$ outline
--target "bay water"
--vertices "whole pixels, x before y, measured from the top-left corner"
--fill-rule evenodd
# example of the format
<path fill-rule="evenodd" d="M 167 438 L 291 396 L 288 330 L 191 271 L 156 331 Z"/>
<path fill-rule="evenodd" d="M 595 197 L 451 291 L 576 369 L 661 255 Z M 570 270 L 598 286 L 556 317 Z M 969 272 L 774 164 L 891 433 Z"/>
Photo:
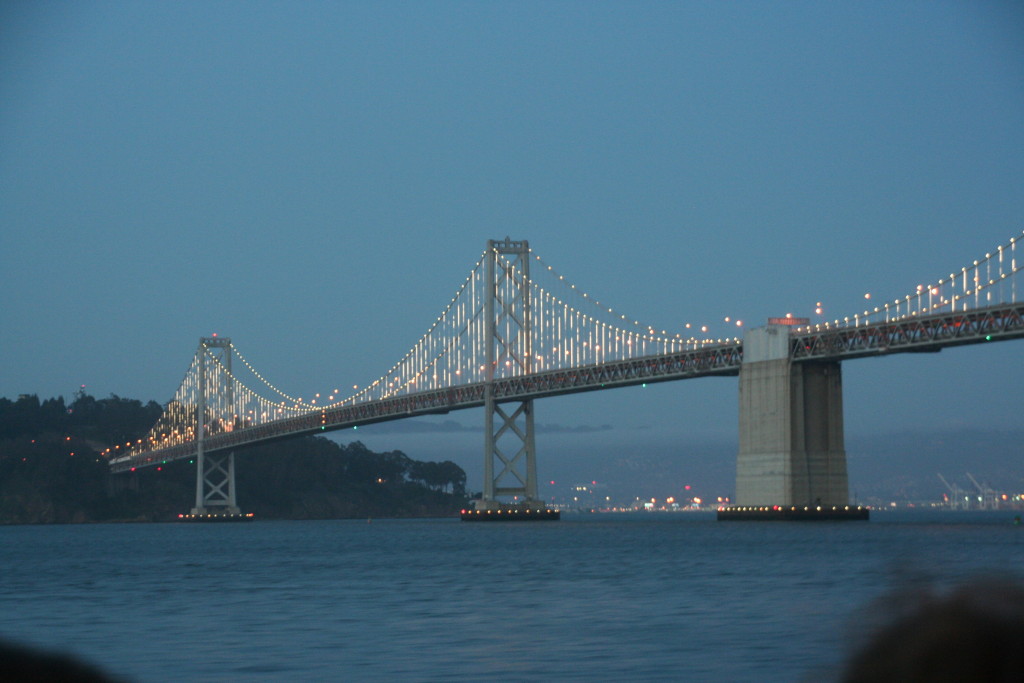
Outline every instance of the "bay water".
<path fill-rule="evenodd" d="M 73 654 L 126 681 L 371 681 L 540 681 L 806 681 L 829 680 L 855 645 L 886 616 L 887 596 L 929 585 L 948 587 L 983 576 L 1020 580 L 1024 561 L 1024 526 L 1014 525 L 1014 512 L 875 511 L 871 522 L 717 522 L 711 513 L 564 514 L 561 522 L 463 523 L 456 519 L 398 520 L 262 521 L 237 524 L 130 524 L 0 527 L 0 639 Z"/>

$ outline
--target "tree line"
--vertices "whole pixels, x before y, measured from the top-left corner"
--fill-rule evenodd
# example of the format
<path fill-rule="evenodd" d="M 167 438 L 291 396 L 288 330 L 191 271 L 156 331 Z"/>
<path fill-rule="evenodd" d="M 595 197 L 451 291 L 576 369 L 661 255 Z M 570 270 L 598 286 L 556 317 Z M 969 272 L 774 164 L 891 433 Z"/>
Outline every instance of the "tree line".
<path fill-rule="evenodd" d="M 117 397 L 97 399 L 80 391 L 69 404 L 61 397 L 40 400 L 37 395 L 23 395 L 14 400 L 0 397 L 0 523 L 54 523 L 120 521 L 168 521 L 190 510 L 195 501 L 195 463 L 187 459 L 122 474 L 112 474 L 102 453 L 109 445 L 142 439 L 163 411 L 159 404 Z M 359 442 L 343 445 L 322 437 L 302 437 L 236 451 L 236 480 L 238 503 L 243 510 L 264 519 L 430 516 L 452 516 L 466 503 L 466 474 L 455 462 L 420 462 L 399 451 L 375 453 Z"/>

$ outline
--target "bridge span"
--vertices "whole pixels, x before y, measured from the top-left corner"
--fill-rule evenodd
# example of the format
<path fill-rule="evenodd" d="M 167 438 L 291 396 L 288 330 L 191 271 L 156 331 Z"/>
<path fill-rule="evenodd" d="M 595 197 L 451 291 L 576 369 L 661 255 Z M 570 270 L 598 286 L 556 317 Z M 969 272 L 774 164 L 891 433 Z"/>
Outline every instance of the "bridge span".
<path fill-rule="evenodd" d="M 491 384 L 495 401 L 499 403 L 531 400 L 567 394 L 666 381 L 709 376 L 738 375 L 742 361 L 742 342 L 732 342 L 699 350 L 651 356 L 627 361 L 612 361 L 574 369 L 541 371 L 530 375 L 494 380 Z M 387 421 L 485 406 L 486 381 L 471 384 L 419 392 L 349 405 L 336 406 L 259 425 L 235 427 L 226 431 L 206 432 L 204 448 L 207 453 L 285 438 L 351 428 Z M 139 467 L 164 463 L 197 455 L 198 440 L 190 440 L 176 445 L 110 459 L 110 466 L 113 472 L 123 472 Z"/>
<path fill-rule="evenodd" d="M 736 500 L 737 505 L 846 505 L 849 499 L 842 420 L 841 361 L 906 352 L 935 352 L 947 347 L 1024 338 L 1024 303 L 1017 303 L 1017 237 L 963 270 L 891 303 L 829 324 L 811 325 L 804 320 L 772 319 L 766 327 L 748 329 L 743 339 L 711 340 L 659 331 L 628 319 L 576 289 L 532 254 L 526 241 L 492 241 L 447 308 L 412 349 L 381 378 L 346 398 L 337 393 L 307 401 L 284 394 L 262 377 L 225 337 L 202 338 L 185 379 L 146 439 L 113 447 L 106 452 L 113 472 L 123 472 L 184 458 L 197 458 L 196 515 L 216 510 L 238 511 L 234 485 L 234 451 L 254 444 L 404 418 L 481 407 L 485 408 L 483 509 L 497 509 L 508 497 L 522 498 L 527 507 L 543 508 L 537 493 L 536 458 L 533 431 L 534 399 L 657 382 L 716 376 L 740 376 L 739 439 Z M 543 277 L 531 275 L 531 262 Z"/>

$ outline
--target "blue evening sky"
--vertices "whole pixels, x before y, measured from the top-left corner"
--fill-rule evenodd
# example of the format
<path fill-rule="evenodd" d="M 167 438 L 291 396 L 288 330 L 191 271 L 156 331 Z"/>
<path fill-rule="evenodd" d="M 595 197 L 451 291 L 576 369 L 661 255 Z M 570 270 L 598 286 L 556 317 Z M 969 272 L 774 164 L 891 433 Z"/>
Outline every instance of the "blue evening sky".
<path fill-rule="evenodd" d="M 182 378 L 201 335 L 228 335 L 269 380 L 295 396 L 374 380 L 400 358 L 441 311 L 491 238 L 527 239 L 547 263 L 608 305 L 658 329 L 681 331 L 684 323 L 708 324 L 714 336 L 735 334 L 725 315 L 756 325 L 785 312 L 808 316 L 820 300 L 829 319 L 859 312 L 866 292 L 889 299 L 950 273 L 1008 240 L 1024 228 L 1024 8 L 1009 2 L 43 2 L 0 4 L 0 279 L 4 300 L 0 330 L 0 397 L 70 395 L 83 383 L 91 394 L 168 401 Z M 878 434 L 1020 428 L 1024 396 L 1024 341 L 844 364 L 847 441 Z M 735 447 L 736 379 L 707 379 L 543 400 L 537 422 L 568 427 L 608 425 L 604 431 L 538 437 L 542 470 L 587 480 L 587 458 L 716 442 Z M 384 426 L 359 432 L 371 448 L 401 448 L 414 457 L 452 457 L 476 477 L 482 446 L 482 413 L 451 414 L 469 434 L 410 438 Z M 1019 440 L 1005 444 L 1020 462 Z"/>

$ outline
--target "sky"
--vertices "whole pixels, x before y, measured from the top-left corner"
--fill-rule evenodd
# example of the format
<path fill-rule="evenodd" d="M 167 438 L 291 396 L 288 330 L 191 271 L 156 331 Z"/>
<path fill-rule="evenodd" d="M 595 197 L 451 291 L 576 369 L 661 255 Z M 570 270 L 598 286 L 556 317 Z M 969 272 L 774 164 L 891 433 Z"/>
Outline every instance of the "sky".
<path fill-rule="evenodd" d="M 443 309 L 491 239 L 527 239 L 536 253 L 585 291 L 647 325 L 680 332 L 686 322 L 709 325 L 711 335 L 734 336 L 726 315 L 753 327 L 781 313 L 810 316 L 820 300 L 827 320 L 861 311 L 865 293 L 892 299 L 948 274 L 1022 233 L 1024 214 L 1024 5 L 1006 2 L 421 2 L 42 2 L 0 4 L 0 281 L 4 294 L 0 332 L 0 396 L 93 394 L 167 402 L 183 378 L 201 335 L 227 335 L 266 378 L 293 396 L 373 381 L 399 360 Z M 1004 457 L 999 468 L 1021 480 L 1024 341 L 843 364 L 845 423 L 852 478 L 899 470 L 901 452 L 877 462 L 879 440 L 912 444 L 924 434 L 958 478 L 978 453 L 972 434 L 1005 434 L 985 447 Z M 738 416 L 736 378 L 713 378 L 547 399 L 537 404 L 540 478 L 727 485 L 734 474 Z M 468 470 L 471 488 L 482 470 L 482 411 L 464 411 L 430 423 L 379 425 L 358 434 L 372 449 L 402 449 L 413 457 L 453 459 Z"/>

